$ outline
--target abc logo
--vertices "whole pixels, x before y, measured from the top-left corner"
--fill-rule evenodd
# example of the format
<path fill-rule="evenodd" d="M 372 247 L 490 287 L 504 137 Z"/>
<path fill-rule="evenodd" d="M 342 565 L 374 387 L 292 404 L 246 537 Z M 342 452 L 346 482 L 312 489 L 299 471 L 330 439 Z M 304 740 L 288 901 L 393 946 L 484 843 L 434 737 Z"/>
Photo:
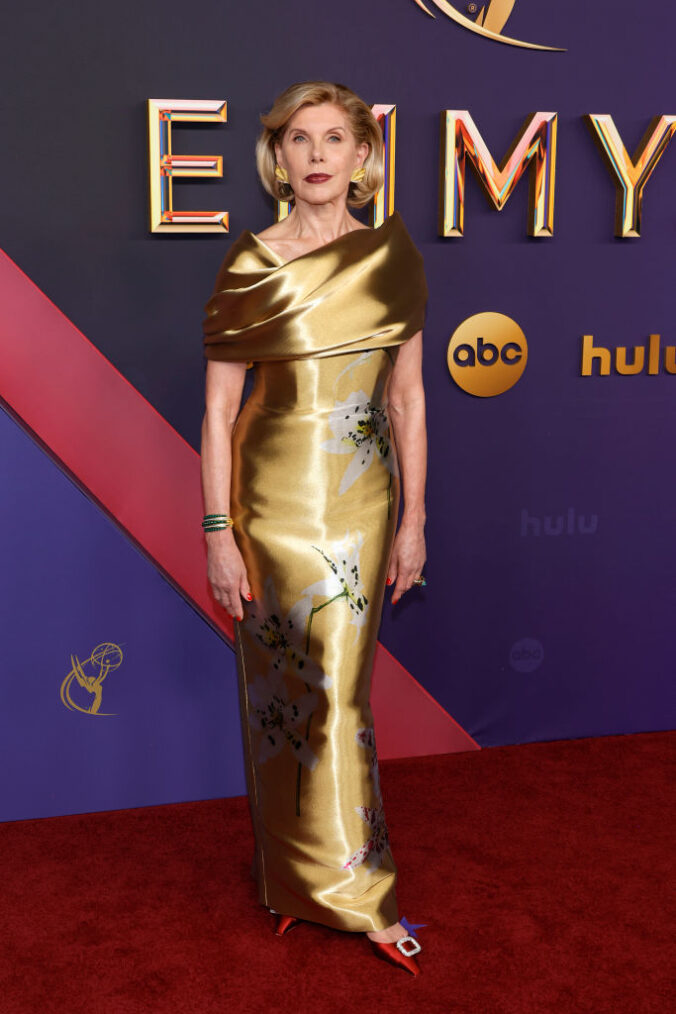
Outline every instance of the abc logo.
<path fill-rule="evenodd" d="M 517 323 L 506 315 L 494 312 L 484 312 L 470 316 L 457 327 L 449 342 L 447 354 L 448 368 L 456 384 L 468 393 L 480 397 L 490 397 L 501 394 L 510 388 L 519 380 L 526 366 L 528 351 L 525 335 Z"/>
<path fill-rule="evenodd" d="M 512 645 L 509 655 L 509 661 L 510 665 L 515 671 L 523 673 L 532 672 L 540 666 L 544 658 L 544 650 L 542 644 L 538 640 L 530 638 L 523 638 Z"/>

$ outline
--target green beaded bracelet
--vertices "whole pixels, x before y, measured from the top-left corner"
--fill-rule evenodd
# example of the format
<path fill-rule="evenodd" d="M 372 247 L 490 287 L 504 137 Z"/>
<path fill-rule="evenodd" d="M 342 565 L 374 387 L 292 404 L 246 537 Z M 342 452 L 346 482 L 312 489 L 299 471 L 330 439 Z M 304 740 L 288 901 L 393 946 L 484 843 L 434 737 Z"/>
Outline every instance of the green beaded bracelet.
<path fill-rule="evenodd" d="M 222 530 L 234 526 L 234 521 L 232 517 L 226 514 L 209 514 L 204 516 L 201 524 L 204 531 Z"/>

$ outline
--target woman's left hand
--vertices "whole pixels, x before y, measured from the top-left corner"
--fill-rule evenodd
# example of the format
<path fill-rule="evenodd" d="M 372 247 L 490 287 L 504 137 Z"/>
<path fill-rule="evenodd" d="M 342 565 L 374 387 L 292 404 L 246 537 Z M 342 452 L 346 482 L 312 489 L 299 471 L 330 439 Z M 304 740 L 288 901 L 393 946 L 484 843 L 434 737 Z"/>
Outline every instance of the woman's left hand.
<path fill-rule="evenodd" d="M 408 523 L 404 520 L 395 537 L 389 563 L 387 578 L 388 585 L 396 582 L 393 590 L 392 603 L 396 603 L 406 591 L 412 587 L 414 579 L 421 576 L 426 557 L 426 547 L 423 526 L 417 523 Z"/>

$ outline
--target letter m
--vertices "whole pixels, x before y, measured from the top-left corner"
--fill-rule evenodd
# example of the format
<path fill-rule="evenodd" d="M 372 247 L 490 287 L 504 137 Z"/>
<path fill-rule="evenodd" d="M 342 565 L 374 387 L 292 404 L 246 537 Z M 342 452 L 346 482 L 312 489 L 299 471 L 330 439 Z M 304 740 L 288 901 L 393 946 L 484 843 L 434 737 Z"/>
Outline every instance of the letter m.
<path fill-rule="evenodd" d="M 441 236 L 460 237 L 464 234 L 464 214 L 466 162 L 468 158 L 487 198 L 498 211 L 502 210 L 523 173 L 530 168 L 528 235 L 536 237 L 553 236 L 553 226 L 557 129 L 557 113 L 537 112 L 528 115 L 499 167 L 494 160 L 468 110 L 443 110 L 441 116 L 441 139 L 439 221 L 439 231 Z"/>

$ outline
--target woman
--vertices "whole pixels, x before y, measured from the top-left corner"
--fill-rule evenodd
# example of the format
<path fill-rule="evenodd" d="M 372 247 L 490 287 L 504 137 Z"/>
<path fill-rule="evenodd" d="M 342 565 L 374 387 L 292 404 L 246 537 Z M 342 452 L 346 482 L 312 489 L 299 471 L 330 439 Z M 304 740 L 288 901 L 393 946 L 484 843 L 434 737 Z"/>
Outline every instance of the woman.
<path fill-rule="evenodd" d="M 393 861 L 382 807 L 369 690 L 385 586 L 394 583 L 393 603 L 423 577 L 426 450 L 425 411 L 421 372 L 423 316 L 427 293 L 422 259 L 397 212 L 375 230 L 362 225 L 347 209 L 365 205 L 383 183 L 382 133 L 368 106 L 344 85 L 307 81 L 287 88 L 266 117 L 257 148 L 258 171 L 265 188 L 278 199 L 294 201 L 290 215 L 258 235 L 245 230 L 230 248 L 218 275 L 205 320 L 206 408 L 202 433 L 202 470 L 209 579 L 215 597 L 235 619 L 238 671 L 247 782 L 256 845 L 254 868 L 261 902 L 278 915 L 278 934 L 303 920 L 367 934 L 376 953 L 417 975 L 417 944 L 398 921 Z M 254 388 L 240 411 L 245 369 L 256 363 Z M 401 467 L 406 505 L 397 535 Z"/>

